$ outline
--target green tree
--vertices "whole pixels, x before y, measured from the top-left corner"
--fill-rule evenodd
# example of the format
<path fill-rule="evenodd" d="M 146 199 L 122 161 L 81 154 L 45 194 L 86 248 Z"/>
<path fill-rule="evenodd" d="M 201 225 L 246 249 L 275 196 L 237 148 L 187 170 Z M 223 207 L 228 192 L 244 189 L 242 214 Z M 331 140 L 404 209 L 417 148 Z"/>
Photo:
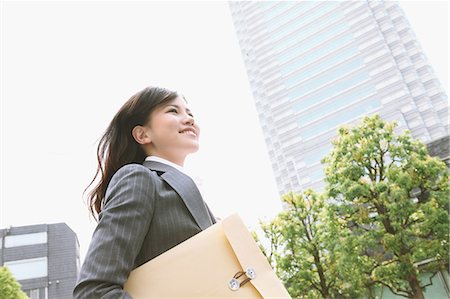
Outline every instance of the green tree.
<path fill-rule="evenodd" d="M 264 251 L 272 265 L 276 270 L 277 274 L 282 280 L 293 298 L 354 298 L 363 294 L 362 283 L 357 281 L 358 277 L 353 275 L 344 276 L 340 274 L 337 267 L 340 251 L 340 230 L 322 195 L 316 193 L 312 190 L 307 190 L 301 194 L 288 193 L 282 198 L 285 209 L 276 218 L 269 222 L 260 224 L 266 236 L 270 241 L 270 249 Z"/>
<path fill-rule="evenodd" d="M 332 150 L 329 155 L 322 160 L 325 164 L 325 178 L 328 195 L 341 222 L 353 232 L 346 239 L 355 249 L 353 255 L 345 256 L 340 260 L 360 258 L 358 270 L 365 273 L 374 284 L 387 287 L 395 294 L 410 298 L 424 298 L 423 293 L 424 288 L 432 283 L 421 283 L 420 274 L 424 272 L 434 273 L 448 267 L 449 245 L 448 225 L 449 185 L 449 174 L 445 164 L 437 158 L 430 157 L 424 144 L 417 140 L 413 140 L 409 132 L 398 135 L 393 132 L 397 124 L 384 122 L 379 116 L 364 117 L 361 125 L 353 128 L 340 128 Z M 423 268 L 417 265 L 424 260 L 429 261 Z"/>
<path fill-rule="evenodd" d="M 25 299 L 29 297 L 21 290 L 21 287 L 12 274 L 6 267 L 0 267 L 0 298 L 5 299 Z"/>

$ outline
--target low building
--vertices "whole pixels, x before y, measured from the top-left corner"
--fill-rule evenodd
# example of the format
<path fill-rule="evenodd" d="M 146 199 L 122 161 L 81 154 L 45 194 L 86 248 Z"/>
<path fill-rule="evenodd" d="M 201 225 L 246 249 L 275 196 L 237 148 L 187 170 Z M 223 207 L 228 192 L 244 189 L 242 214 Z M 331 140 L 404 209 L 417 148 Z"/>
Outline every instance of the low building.
<path fill-rule="evenodd" d="M 79 251 L 79 243 L 76 234 L 64 223 L 57 223 L 55 224 L 43 224 L 15 227 L 11 227 L 4 229 L 0 229 L 0 265 L 8 267 L 16 279 L 22 286 L 23 291 L 25 291 L 31 299 L 56 299 L 72 298 L 72 291 L 76 282 L 77 277 L 80 266 Z"/>
<path fill-rule="evenodd" d="M 442 161 L 446 163 L 447 167 L 449 167 L 450 169 L 450 136 L 445 136 L 445 137 L 435 140 L 427 144 L 427 147 L 429 155 L 435 157 L 439 157 Z"/>

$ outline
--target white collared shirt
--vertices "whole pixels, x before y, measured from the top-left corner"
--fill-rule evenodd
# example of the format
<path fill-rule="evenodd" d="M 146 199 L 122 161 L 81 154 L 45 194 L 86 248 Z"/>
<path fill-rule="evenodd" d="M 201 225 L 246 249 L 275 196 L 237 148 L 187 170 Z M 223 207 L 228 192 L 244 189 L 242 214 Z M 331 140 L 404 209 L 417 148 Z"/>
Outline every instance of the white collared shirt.
<path fill-rule="evenodd" d="M 194 182 L 199 190 L 201 195 L 202 195 L 203 199 L 205 199 L 203 190 L 202 189 L 202 185 L 201 181 L 202 181 L 198 176 L 190 174 L 186 169 L 181 166 L 163 158 L 156 156 L 147 156 L 145 160 L 146 161 L 153 161 L 165 164 L 173 167 L 191 178 Z"/>
<path fill-rule="evenodd" d="M 160 157 L 156 156 L 147 156 L 145 160 L 146 161 L 153 161 L 165 164 L 170 166 L 189 176 L 190 176 L 183 167 L 170 161 Z"/>

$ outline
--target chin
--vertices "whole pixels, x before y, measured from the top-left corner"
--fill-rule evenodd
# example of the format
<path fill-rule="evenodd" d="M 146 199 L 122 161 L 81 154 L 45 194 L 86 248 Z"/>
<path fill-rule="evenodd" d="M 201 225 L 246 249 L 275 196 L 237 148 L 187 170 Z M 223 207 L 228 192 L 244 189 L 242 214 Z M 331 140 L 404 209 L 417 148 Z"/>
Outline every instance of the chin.
<path fill-rule="evenodd" d="M 199 149 L 198 145 L 197 147 L 193 148 L 191 152 L 192 153 L 194 153 L 198 151 Z"/>
<path fill-rule="evenodd" d="M 198 151 L 199 149 L 199 147 L 198 143 L 193 145 L 188 149 L 189 154 L 190 153 L 194 153 Z"/>

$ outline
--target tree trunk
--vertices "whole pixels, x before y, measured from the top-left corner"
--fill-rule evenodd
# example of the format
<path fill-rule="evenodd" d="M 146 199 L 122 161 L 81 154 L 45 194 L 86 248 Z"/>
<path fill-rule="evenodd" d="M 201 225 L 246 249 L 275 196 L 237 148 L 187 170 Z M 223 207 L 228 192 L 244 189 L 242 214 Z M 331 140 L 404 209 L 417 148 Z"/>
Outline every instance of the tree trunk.
<path fill-rule="evenodd" d="M 320 291 L 324 299 L 331 299 L 330 293 L 329 292 L 329 288 L 326 283 L 326 280 L 323 268 L 321 264 L 321 263 L 318 250 L 314 244 L 314 250 L 313 257 L 314 255 L 315 264 L 317 268 L 320 282 L 321 291 Z"/>
<path fill-rule="evenodd" d="M 425 299 L 422 289 L 416 275 L 411 275 L 411 276 L 408 280 L 408 281 L 413 293 L 411 298 L 414 299 Z"/>

